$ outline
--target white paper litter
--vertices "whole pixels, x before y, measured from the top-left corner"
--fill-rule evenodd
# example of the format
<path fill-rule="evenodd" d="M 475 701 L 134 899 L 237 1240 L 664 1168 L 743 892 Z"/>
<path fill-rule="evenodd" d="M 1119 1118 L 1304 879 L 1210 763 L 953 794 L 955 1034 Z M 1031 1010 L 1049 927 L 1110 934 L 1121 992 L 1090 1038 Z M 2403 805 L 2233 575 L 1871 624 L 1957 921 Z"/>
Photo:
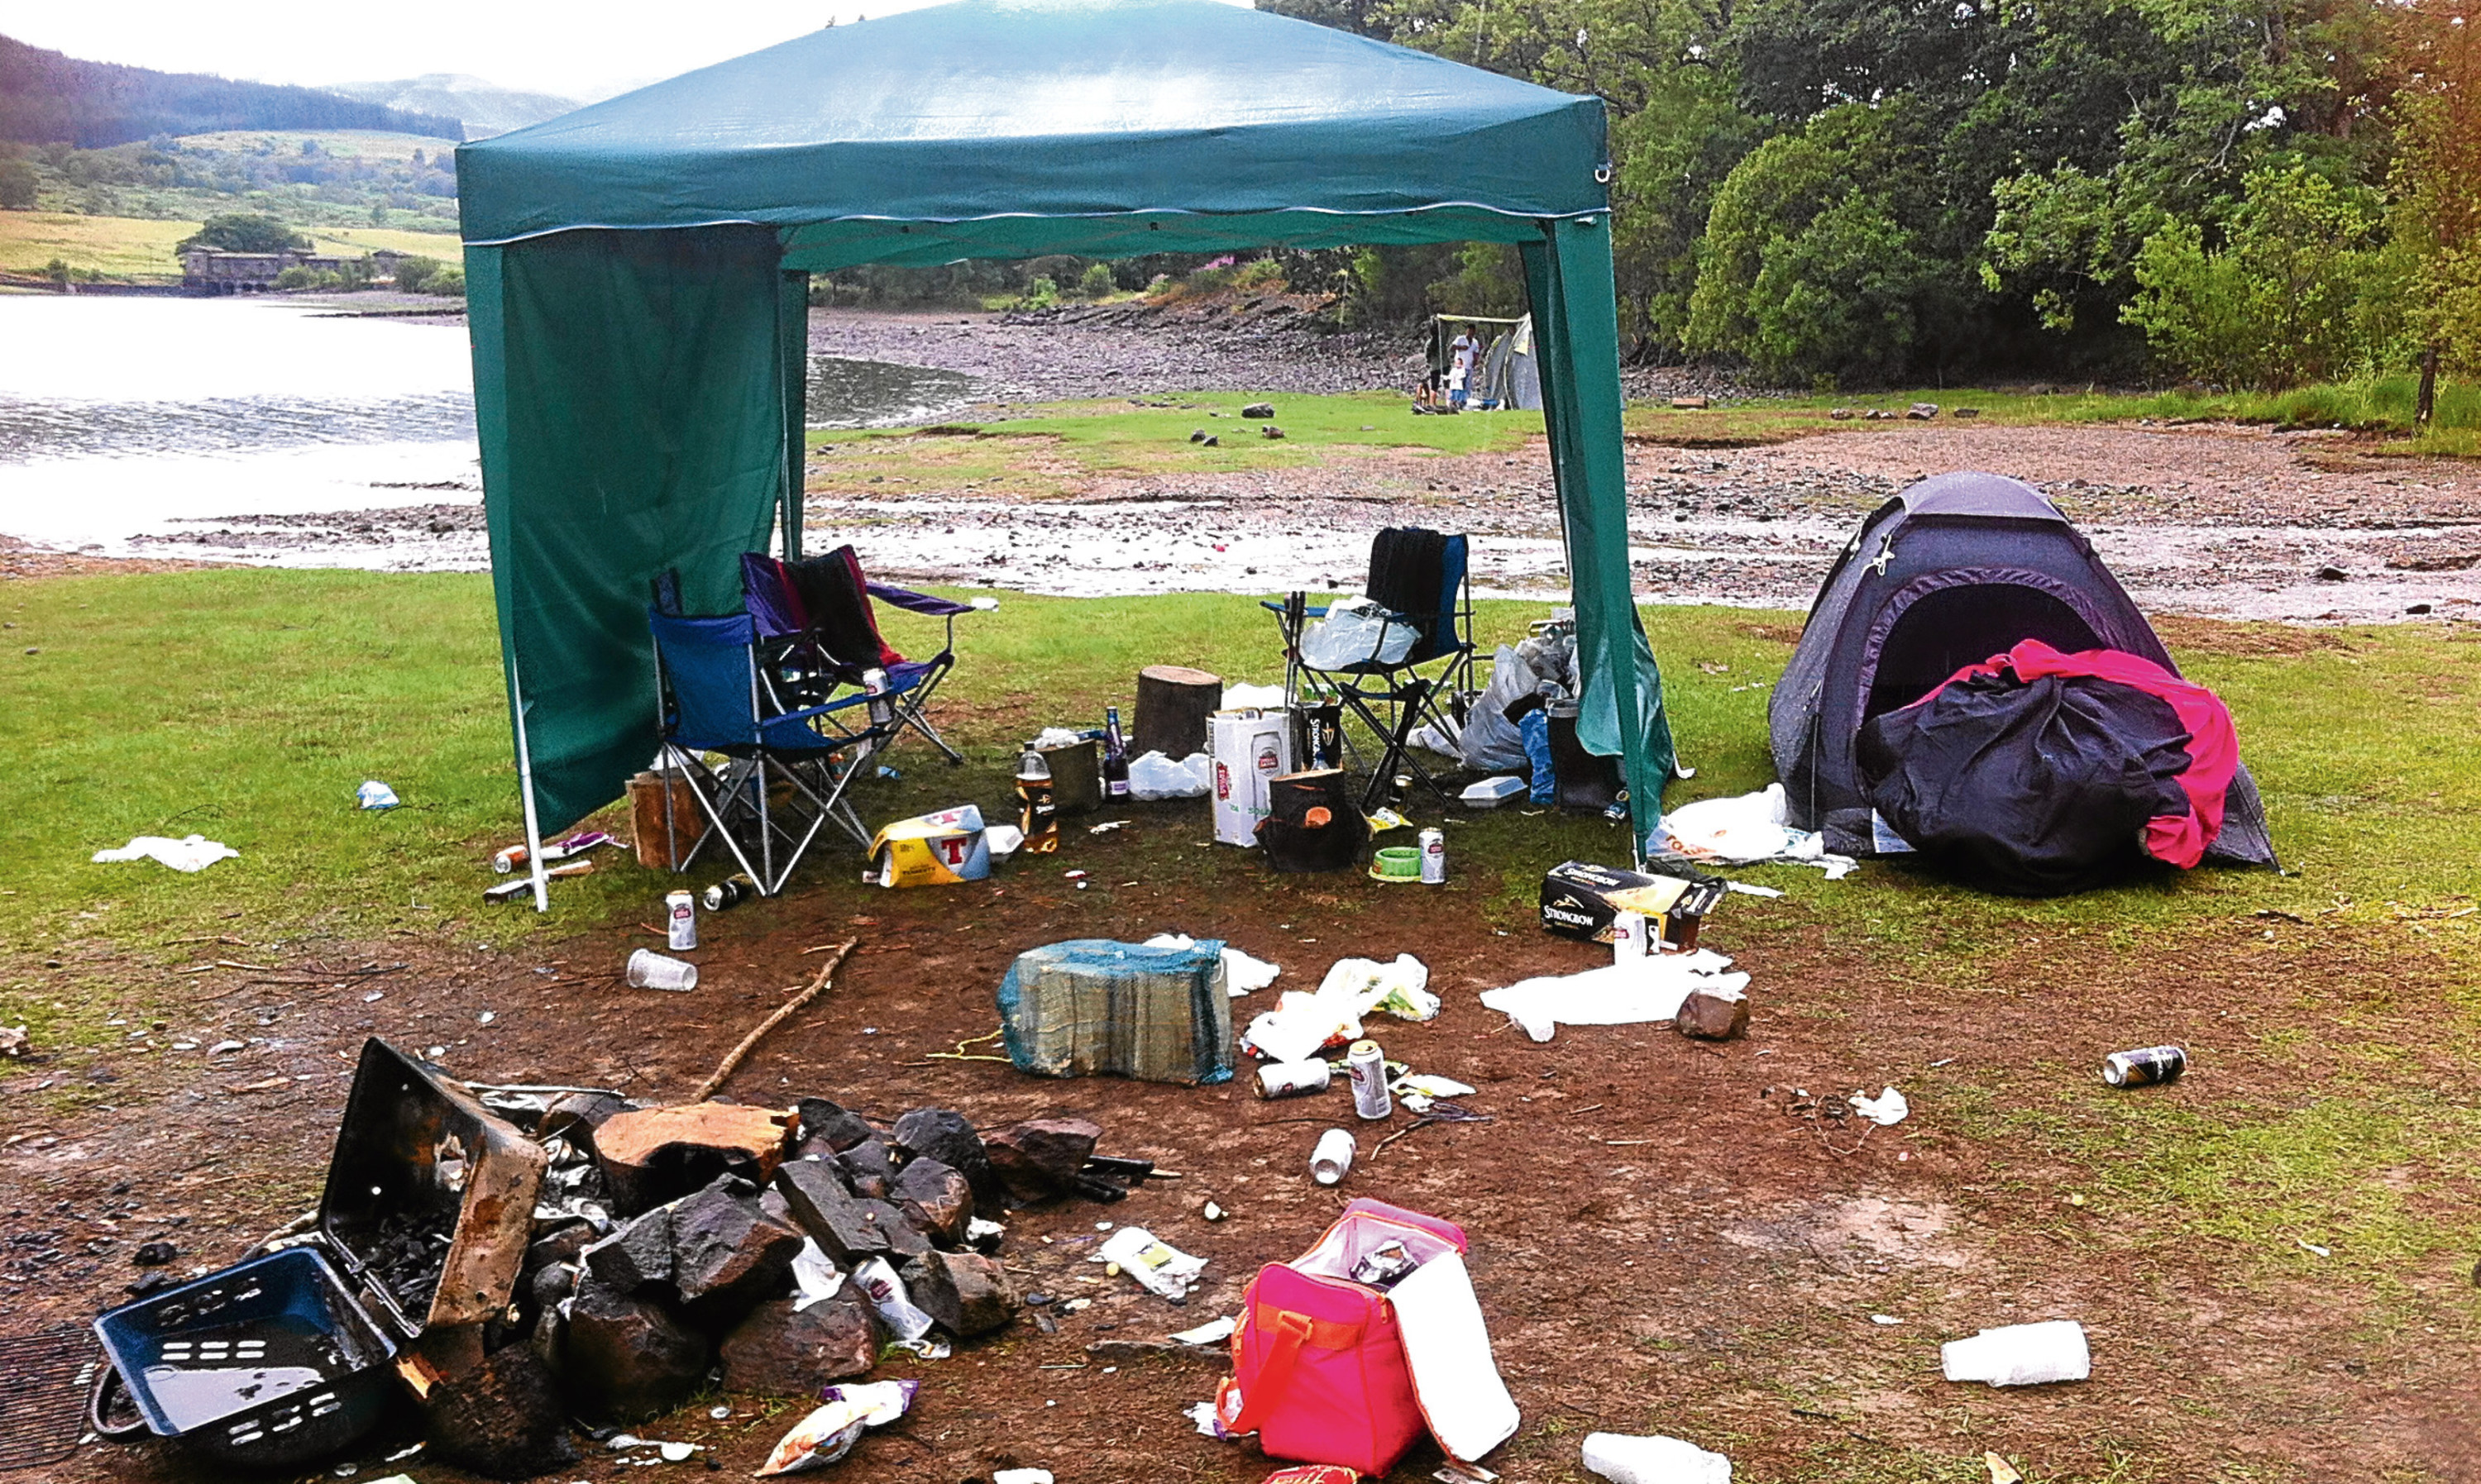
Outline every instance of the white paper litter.
<path fill-rule="evenodd" d="M 1883 1127 L 1898 1124 L 1909 1115 L 1909 1104 L 1901 1092 L 1888 1085 L 1877 1099 L 1867 1097 L 1862 1090 L 1856 1090 L 1849 1101 L 1855 1112 Z"/>
<path fill-rule="evenodd" d="M 1215 1403 L 1210 1400 L 1198 1402 L 1184 1410 L 1183 1415 L 1190 1419 L 1199 1435 L 1219 1441 L 1224 1440 L 1227 1436 L 1217 1420 Z"/>
<path fill-rule="evenodd" d="M 1122 1227 L 1107 1239 L 1089 1261 L 1112 1264 L 1152 1292 L 1170 1300 L 1185 1297 L 1190 1280 L 1203 1270 L 1208 1260 L 1187 1254 L 1161 1241 L 1143 1227 Z"/>
<path fill-rule="evenodd" d="M 207 841 L 201 835 L 193 834 L 178 840 L 156 836 L 134 837 L 124 847 L 97 851 L 91 858 L 92 863 L 118 863 L 148 858 L 175 871 L 193 874 L 222 859 L 237 858 L 241 852 L 219 842 Z"/>
<path fill-rule="evenodd" d="M 792 1273 L 796 1283 L 795 1312 L 798 1313 L 840 1292 L 846 1276 L 815 1241 L 805 1237 L 802 1248 L 793 1261 Z"/>
<path fill-rule="evenodd" d="M 1683 1440 L 1660 1435 L 1637 1436 L 1601 1433 L 1589 1434 L 1582 1444 L 1582 1465 L 1586 1470 L 1617 1484 L 1731 1484 L 1733 1467 L 1727 1455 L 1703 1449 Z"/>
<path fill-rule="evenodd" d="M 1362 1018 L 1378 1009 L 1409 1020 L 1425 1021 L 1437 1015 L 1439 1001 L 1425 989 L 1429 973 L 1421 960 L 1405 953 L 1385 966 L 1370 959 L 1348 958 L 1335 963 L 1316 992 L 1287 991 L 1274 1009 L 1254 1017 L 1243 1038 L 1263 1057 L 1286 1063 L 1308 1059 L 1333 1041 L 1356 1039 L 1363 1034 Z"/>
<path fill-rule="evenodd" d="M 987 825 L 984 830 L 984 841 L 990 856 L 995 861 L 1003 861 L 1012 856 L 1022 846 L 1025 838 L 1023 830 L 1017 825 L 1002 823 Z"/>
<path fill-rule="evenodd" d="M 1692 988 L 1745 989 L 1750 977 L 1746 973 L 1727 972 L 1733 960 L 1711 950 L 1635 958 L 1569 976 L 1534 977 L 1480 995 L 1482 1005 L 1508 1015 L 1535 1042 L 1548 1042 L 1558 1026 L 1644 1024 L 1673 1019 Z"/>
<path fill-rule="evenodd" d="M 1390 1083 L 1390 1089 L 1408 1110 L 1417 1115 L 1425 1114 L 1435 1101 L 1473 1095 L 1477 1090 L 1473 1086 L 1443 1076 L 1427 1074 L 1408 1074 Z"/>
<path fill-rule="evenodd" d="M 992 1484 L 1055 1484 L 1054 1474 L 1046 1470 L 1029 1467 L 996 1471 L 991 1476 Z"/>
<path fill-rule="evenodd" d="M 1227 1341 L 1237 1328 L 1237 1320 L 1231 1316 L 1225 1316 L 1189 1330 L 1173 1334 L 1170 1339 L 1180 1343 L 1201 1346 L 1213 1345 Z"/>
<path fill-rule="evenodd" d="M 850 1275 L 870 1299 L 894 1339 L 902 1343 L 923 1340 L 934 1323 L 930 1315 L 910 1303 L 908 1291 L 893 1267 L 882 1258 L 873 1258 L 855 1266 Z"/>
<path fill-rule="evenodd" d="M 1858 867 L 1854 858 L 1825 853 L 1822 834 L 1790 828 L 1784 787 L 1778 782 L 1756 794 L 1698 800 L 1663 815 L 1658 832 L 1672 850 L 1703 863 L 1720 865 L 1769 863 L 1814 865 L 1824 871 L 1829 880 L 1839 880 Z"/>

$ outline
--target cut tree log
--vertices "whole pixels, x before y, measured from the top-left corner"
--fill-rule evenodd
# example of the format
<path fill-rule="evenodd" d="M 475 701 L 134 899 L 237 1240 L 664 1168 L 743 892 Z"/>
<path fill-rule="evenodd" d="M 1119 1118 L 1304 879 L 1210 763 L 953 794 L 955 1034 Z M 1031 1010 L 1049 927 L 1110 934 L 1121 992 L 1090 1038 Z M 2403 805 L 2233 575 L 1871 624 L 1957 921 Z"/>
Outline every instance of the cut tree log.
<path fill-rule="evenodd" d="M 1143 668 L 1138 677 L 1135 721 L 1136 752 L 1161 751 L 1175 762 L 1207 749 L 1207 717 L 1220 708 L 1223 683 L 1217 675 L 1178 665 L 1156 665 Z"/>
<path fill-rule="evenodd" d="M 763 1185 L 783 1159 L 795 1116 L 791 1110 L 713 1102 L 640 1109 L 614 1116 L 596 1131 L 595 1149 L 616 1214 L 631 1215 L 703 1187 L 727 1172 Z"/>

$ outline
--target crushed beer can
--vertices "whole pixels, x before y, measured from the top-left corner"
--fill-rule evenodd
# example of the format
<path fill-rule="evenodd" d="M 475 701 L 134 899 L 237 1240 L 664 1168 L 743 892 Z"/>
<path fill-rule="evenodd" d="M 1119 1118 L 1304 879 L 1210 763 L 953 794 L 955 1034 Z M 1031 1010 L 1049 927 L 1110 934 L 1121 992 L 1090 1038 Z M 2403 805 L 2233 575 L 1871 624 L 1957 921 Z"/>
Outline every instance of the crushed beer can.
<path fill-rule="evenodd" d="M 2184 1073 L 2187 1060 L 2183 1048 L 2165 1045 L 2115 1053 L 2106 1057 L 2102 1070 L 2102 1079 L 2108 1085 L 2126 1088 L 2166 1083 L 2176 1080 Z"/>

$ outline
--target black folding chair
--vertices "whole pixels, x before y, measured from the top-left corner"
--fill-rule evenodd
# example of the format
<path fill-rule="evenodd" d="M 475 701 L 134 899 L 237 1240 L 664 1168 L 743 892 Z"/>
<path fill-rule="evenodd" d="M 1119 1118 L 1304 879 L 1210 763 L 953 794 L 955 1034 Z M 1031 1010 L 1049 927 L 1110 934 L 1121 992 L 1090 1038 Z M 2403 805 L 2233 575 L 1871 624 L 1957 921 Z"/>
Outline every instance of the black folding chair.
<path fill-rule="evenodd" d="M 1310 624 L 1328 615 L 1330 605 L 1311 605 L 1300 591 L 1262 605 L 1276 615 L 1285 647 L 1287 705 L 1294 710 L 1336 704 L 1359 717 L 1382 745 L 1364 793 L 1364 809 L 1373 808 L 1384 798 L 1399 769 L 1407 769 L 1444 801 L 1449 794 L 1409 745 L 1414 732 L 1427 722 L 1454 744 L 1474 688 L 1473 606 L 1470 592 L 1468 537 L 1415 528 L 1388 528 L 1374 537 L 1364 595 L 1389 614 L 1381 627 L 1377 653 L 1386 653 L 1388 635 L 1399 625 L 1413 630 L 1413 643 L 1400 660 L 1371 660 L 1330 669 L 1315 667 L 1302 657 L 1302 646 Z M 1345 731 L 1345 746 L 1357 763 L 1360 753 Z"/>
<path fill-rule="evenodd" d="M 779 677 L 809 704 L 825 704 L 843 687 L 864 690 L 872 721 L 866 752 L 880 751 L 907 730 L 918 734 L 955 766 L 963 757 L 943 740 L 927 716 L 927 706 L 955 663 L 955 618 L 996 607 L 994 599 L 963 603 L 867 580 L 853 547 L 847 545 L 817 558 L 788 563 L 754 552 L 744 557 L 744 590 L 749 612 L 772 644 Z M 908 660 L 886 642 L 877 626 L 874 600 L 946 621 L 944 645 L 927 660 Z"/>

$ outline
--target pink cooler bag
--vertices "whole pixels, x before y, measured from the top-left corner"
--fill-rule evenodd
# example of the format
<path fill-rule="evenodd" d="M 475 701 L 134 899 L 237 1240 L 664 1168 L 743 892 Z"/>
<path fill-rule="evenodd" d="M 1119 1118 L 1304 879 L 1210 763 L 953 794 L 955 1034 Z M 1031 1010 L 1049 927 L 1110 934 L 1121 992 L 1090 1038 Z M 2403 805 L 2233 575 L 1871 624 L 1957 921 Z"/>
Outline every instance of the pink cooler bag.
<path fill-rule="evenodd" d="M 1267 1457 L 1344 1466 L 1369 1475 L 1383 1475 L 1425 1429 L 1397 1321 L 1385 1292 L 1351 1279 L 1356 1266 L 1392 1242 L 1401 1242 L 1417 1262 L 1467 1250 L 1464 1233 L 1451 1223 L 1365 1199 L 1355 1199 L 1310 1251 L 1291 1263 L 1268 1264 L 1250 1282 L 1231 1342 L 1235 1374 L 1217 1391 L 1216 1416 L 1227 1434 L 1256 1432 Z"/>

